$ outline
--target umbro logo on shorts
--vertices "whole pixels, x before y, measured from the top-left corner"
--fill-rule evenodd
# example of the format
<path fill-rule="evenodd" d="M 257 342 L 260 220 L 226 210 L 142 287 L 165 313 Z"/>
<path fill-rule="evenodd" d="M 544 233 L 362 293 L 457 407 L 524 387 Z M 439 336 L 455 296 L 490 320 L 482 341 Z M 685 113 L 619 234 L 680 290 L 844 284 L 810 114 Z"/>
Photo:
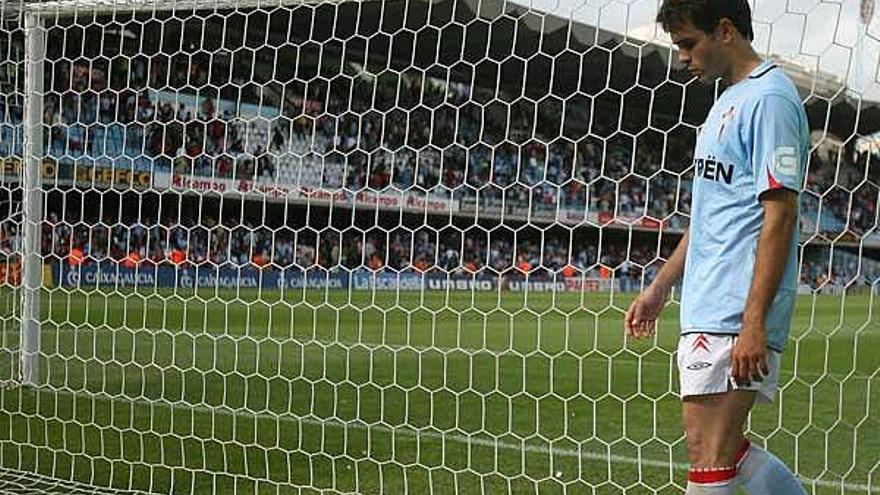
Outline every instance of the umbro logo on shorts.
<path fill-rule="evenodd" d="M 708 368 L 712 366 L 712 363 L 702 361 L 698 361 L 686 366 L 686 369 L 694 371 L 697 371 L 702 370 Z"/>

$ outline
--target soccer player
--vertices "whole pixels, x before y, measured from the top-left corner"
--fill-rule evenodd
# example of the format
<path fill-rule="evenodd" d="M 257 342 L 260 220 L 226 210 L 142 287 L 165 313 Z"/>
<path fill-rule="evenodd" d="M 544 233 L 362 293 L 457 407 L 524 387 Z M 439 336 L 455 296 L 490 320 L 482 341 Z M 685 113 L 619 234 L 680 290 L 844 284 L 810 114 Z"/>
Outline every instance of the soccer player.
<path fill-rule="evenodd" d="M 664 0 L 656 19 L 679 49 L 679 61 L 701 82 L 711 84 L 721 78 L 725 89 L 712 107 L 698 135 L 695 151 L 691 222 L 679 244 L 651 285 L 634 300 L 625 316 L 626 334 L 635 338 L 651 337 L 670 289 L 682 276 L 681 335 L 678 350 L 684 428 L 691 466 L 686 494 L 733 495 L 738 485 L 753 495 L 805 494 L 795 475 L 775 456 L 745 439 L 742 427 L 754 403 L 772 401 L 777 389 L 780 357 L 787 340 L 796 292 L 798 200 L 810 140 L 805 111 L 794 85 L 772 61 L 762 61 L 752 47 L 751 13 L 747 0 Z"/>

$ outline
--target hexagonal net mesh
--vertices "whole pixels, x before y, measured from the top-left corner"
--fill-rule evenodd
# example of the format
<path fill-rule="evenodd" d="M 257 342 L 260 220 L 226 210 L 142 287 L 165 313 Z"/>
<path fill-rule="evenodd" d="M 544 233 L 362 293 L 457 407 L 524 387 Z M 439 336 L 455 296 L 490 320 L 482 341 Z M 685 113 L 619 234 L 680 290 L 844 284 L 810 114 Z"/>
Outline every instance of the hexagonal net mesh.
<path fill-rule="evenodd" d="M 361 2 L 4 2 L 0 38 L 0 280 L 0 379 L 0 486 L 3 490 L 97 490 L 103 493 L 683 493 L 686 468 L 674 354 L 678 337 L 678 303 L 673 299 L 652 342 L 626 342 L 621 317 L 634 295 L 653 278 L 688 226 L 694 139 L 722 86 L 703 86 L 678 67 L 667 38 L 654 27 L 657 1 L 599 1 L 528 7 L 492 0 Z M 880 273 L 877 52 L 879 23 L 864 1 L 861 22 L 857 2 L 755 1 L 756 47 L 796 80 L 806 107 L 814 140 L 801 205 L 800 293 L 776 403 L 753 411 L 748 434 L 791 464 L 812 493 L 877 493 L 880 461 L 877 292 Z"/>

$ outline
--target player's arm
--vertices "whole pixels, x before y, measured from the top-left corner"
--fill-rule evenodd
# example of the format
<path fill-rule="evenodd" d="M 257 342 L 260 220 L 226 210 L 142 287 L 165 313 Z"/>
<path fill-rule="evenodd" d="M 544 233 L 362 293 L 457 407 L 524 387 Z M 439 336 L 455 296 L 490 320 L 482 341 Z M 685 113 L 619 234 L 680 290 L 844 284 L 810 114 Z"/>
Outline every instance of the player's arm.
<path fill-rule="evenodd" d="M 801 185 L 801 172 L 805 159 L 803 152 L 806 137 L 799 118 L 799 110 L 790 100 L 771 95 L 763 98 L 756 104 L 751 125 L 751 150 L 756 199 L 761 202 L 763 213 L 762 225 L 756 249 L 754 273 L 746 301 L 740 334 L 732 353 L 732 376 L 739 384 L 759 379 L 768 372 L 765 319 L 775 297 L 785 269 L 797 223 L 798 195 Z"/>
<path fill-rule="evenodd" d="M 739 382 L 746 382 L 769 372 L 766 356 L 766 335 L 764 323 L 768 311 L 774 299 L 785 269 L 795 225 L 797 221 L 798 198 L 796 193 L 788 189 L 781 188 L 765 192 L 761 197 L 764 214 L 762 227 L 757 246 L 754 274 L 746 302 L 739 342 L 740 352 L 733 356 L 732 375 Z"/>
<path fill-rule="evenodd" d="M 763 329 L 763 322 L 775 296 L 785 269 L 797 216 L 798 201 L 797 196 L 793 191 L 786 189 L 778 189 L 764 193 L 762 197 L 762 204 L 764 212 L 763 224 L 757 247 L 754 275 L 743 316 L 743 323 L 747 329 Z"/>
<path fill-rule="evenodd" d="M 689 231 L 687 228 L 673 253 L 658 273 L 648 290 L 656 290 L 663 294 L 668 294 L 671 289 L 681 278 L 683 274 L 689 239 Z"/>
<path fill-rule="evenodd" d="M 638 338 L 654 335 L 656 327 L 656 321 L 666 302 L 671 287 L 681 279 L 683 273 L 689 238 L 688 230 L 686 230 L 673 253 L 660 270 L 651 285 L 634 300 L 625 315 L 625 327 L 627 335 Z"/>

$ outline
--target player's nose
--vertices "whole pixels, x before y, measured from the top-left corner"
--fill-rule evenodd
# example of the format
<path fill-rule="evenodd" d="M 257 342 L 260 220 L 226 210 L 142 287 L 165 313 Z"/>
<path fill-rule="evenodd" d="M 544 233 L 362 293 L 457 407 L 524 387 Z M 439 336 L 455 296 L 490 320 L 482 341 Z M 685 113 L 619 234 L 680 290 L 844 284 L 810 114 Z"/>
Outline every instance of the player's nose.
<path fill-rule="evenodd" d="M 691 62 L 691 57 L 683 51 L 679 51 L 678 58 L 680 64 L 686 69 L 688 68 Z"/>

